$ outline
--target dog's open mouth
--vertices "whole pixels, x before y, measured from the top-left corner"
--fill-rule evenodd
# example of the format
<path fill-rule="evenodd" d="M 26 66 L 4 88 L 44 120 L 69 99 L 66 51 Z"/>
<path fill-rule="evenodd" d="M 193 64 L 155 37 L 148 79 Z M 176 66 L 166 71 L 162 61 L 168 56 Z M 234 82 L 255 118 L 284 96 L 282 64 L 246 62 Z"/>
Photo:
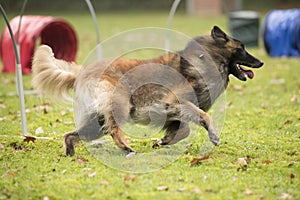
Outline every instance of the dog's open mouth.
<path fill-rule="evenodd" d="M 247 77 L 246 76 L 251 79 L 253 79 L 254 75 L 254 72 L 252 70 L 248 69 L 245 68 L 238 64 L 236 65 L 242 76 L 243 75 L 244 76 L 243 79 Z"/>
<path fill-rule="evenodd" d="M 238 78 L 239 80 L 246 81 L 247 79 L 247 77 L 251 79 L 254 77 L 254 72 L 251 70 L 241 66 L 241 64 L 235 64 L 233 68 L 232 69 L 231 74 Z"/>

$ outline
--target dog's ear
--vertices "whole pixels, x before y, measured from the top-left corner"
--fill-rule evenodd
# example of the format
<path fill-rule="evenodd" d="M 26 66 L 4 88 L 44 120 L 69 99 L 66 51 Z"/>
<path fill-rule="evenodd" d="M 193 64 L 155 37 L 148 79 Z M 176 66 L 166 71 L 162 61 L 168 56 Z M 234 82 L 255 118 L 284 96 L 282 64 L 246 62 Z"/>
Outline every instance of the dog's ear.
<path fill-rule="evenodd" d="M 212 30 L 211 31 L 211 35 L 215 41 L 219 41 L 226 42 L 228 41 L 228 38 L 225 32 L 222 31 L 218 26 L 214 26 Z"/>

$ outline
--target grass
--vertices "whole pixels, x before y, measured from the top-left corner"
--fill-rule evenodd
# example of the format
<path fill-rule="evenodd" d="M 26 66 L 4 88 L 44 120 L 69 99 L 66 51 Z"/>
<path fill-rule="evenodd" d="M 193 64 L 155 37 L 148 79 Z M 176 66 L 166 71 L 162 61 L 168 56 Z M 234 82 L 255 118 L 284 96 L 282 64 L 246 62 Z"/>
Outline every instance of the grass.
<path fill-rule="evenodd" d="M 75 128 L 72 105 L 63 105 L 57 104 L 48 99 L 41 99 L 35 95 L 26 95 L 26 101 L 28 132 L 33 136 L 51 138 L 46 140 L 38 139 L 34 142 L 24 142 L 22 137 L 20 122 L 18 97 L 13 94 L 15 90 L 15 76 L 11 74 L 0 74 L 0 81 L 0 166 L 0 199 L 185 199 L 300 199 L 300 154 L 299 150 L 300 142 L 300 100 L 299 59 L 287 58 L 278 59 L 268 57 L 262 47 L 249 50 L 265 62 L 265 67 L 255 71 L 254 81 L 241 82 L 232 77 L 226 93 L 226 115 L 221 135 L 222 144 L 213 150 L 209 158 L 194 165 L 190 163 L 193 158 L 198 158 L 205 142 L 206 134 L 203 129 L 194 127 L 193 131 L 201 133 L 188 140 L 194 143 L 186 152 L 177 156 L 172 163 L 163 168 L 150 173 L 140 173 L 136 174 L 117 170 L 107 166 L 88 151 L 83 143 L 78 144 L 75 157 L 64 157 L 62 142 L 62 134 Z M 100 23 L 101 35 L 103 40 L 121 31 L 147 26 L 154 26 L 165 27 L 167 15 L 160 13 L 117 13 L 113 14 L 101 14 L 97 17 Z M 217 24 L 226 29 L 226 17 L 189 17 L 179 13 L 174 19 L 173 28 L 191 36 L 208 33 L 213 24 Z M 96 41 L 92 22 L 88 14 L 70 15 L 59 15 L 69 20 L 77 31 L 80 43 L 77 62 L 82 63 Z M 131 141 L 132 146 L 145 152 L 156 152 L 150 148 L 152 143 L 149 139 Z M 31 89 L 31 76 L 27 74 L 24 78 L 24 85 L 26 90 Z M 244 165 L 238 163 L 238 158 L 246 158 L 251 162 Z M 157 155 L 157 162 L 159 165 L 161 155 Z M 108 155 L 114 151 L 103 154 Z M 125 159 L 120 157 L 114 158 Z"/>

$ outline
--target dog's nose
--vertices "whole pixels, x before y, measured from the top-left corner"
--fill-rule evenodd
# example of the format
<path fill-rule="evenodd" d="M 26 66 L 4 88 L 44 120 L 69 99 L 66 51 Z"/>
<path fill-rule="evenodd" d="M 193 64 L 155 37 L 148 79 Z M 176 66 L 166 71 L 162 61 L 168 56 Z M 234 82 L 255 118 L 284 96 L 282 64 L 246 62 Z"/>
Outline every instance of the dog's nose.
<path fill-rule="evenodd" d="M 259 68 L 263 66 L 265 64 L 263 62 L 258 60 L 258 62 L 256 62 L 255 66 L 252 67 L 256 68 Z"/>
<path fill-rule="evenodd" d="M 264 62 L 260 61 L 260 63 L 259 67 L 262 67 L 264 64 Z"/>

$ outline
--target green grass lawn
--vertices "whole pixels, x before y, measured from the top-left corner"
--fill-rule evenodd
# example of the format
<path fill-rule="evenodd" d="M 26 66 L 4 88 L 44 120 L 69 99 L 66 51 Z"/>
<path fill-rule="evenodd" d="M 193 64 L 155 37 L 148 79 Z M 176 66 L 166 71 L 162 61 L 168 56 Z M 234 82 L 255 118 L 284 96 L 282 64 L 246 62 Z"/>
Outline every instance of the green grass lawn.
<path fill-rule="evenodd" d="M 25 97 L 27 115 L 28 131 L 31 136 L 49 139 L 38 139 L 34 142 L 23 142 L 20 122 L 19 103 L 16 95 L 15 76 L 11 74 L 0 74 L 0 199 L 300 199 L 300 81 L 299 76 L 300 72 L 299 59 L 285 58 L 269 58 L 262 47 L 250 49 L 250 52 L 265 62 L 264 67 L 255 71 L 255 78 L 246 82 L 241 82 L 232 77 L 230 84 L 226 92 L 226 113 L 221 136 L 221 145 L 213 150 L 208 158 L 196 164 L 190 163 L 194 158 L 198 158 L 207 134 L 202 128 L 193 127 L 197 133 L 191 140 L 192 144 L 185 152 L 176 157 L 175 161 L 161 169 L 147 173 L 130 173 L 108 167 L 88 151 L 83 143 L 78 143 L 75 157 L 65 157 L 62 142 L 62 134 L 75 129 L 72 105 L 62 105 L 32 94 Z M 149 26 L 166 27 L 167 13 L 117 13 L 113 14 L 98 14 L 102 41 L 122 31 Z M 174 19 L 172 28 L 192 37 L 201 34 L 209 34 L 211 27 L 216 24 L 227 30 L 227 21 L 225 17 L 211 17 L 205 16 L 191 17 L 178 13 Z M 79 47 L 77 61 L 81 64 L 95 45 L 96 39 L 92 20 L 88 14 L 70 15 L 58 15 L 70 21 L 78 33 Z M 146 140 L 132 140 L 131 145 L 135 148 L 145 152 L 156 152 L 150 148 L 154 141 Z M 25 90 L 32 90 L 30 74 L 23 77 Z M 244 158 L 249 162 L 245 165 L 238 162 Z M 160 163 L 160 155 L 157 155 L 157 163 Z"/>

